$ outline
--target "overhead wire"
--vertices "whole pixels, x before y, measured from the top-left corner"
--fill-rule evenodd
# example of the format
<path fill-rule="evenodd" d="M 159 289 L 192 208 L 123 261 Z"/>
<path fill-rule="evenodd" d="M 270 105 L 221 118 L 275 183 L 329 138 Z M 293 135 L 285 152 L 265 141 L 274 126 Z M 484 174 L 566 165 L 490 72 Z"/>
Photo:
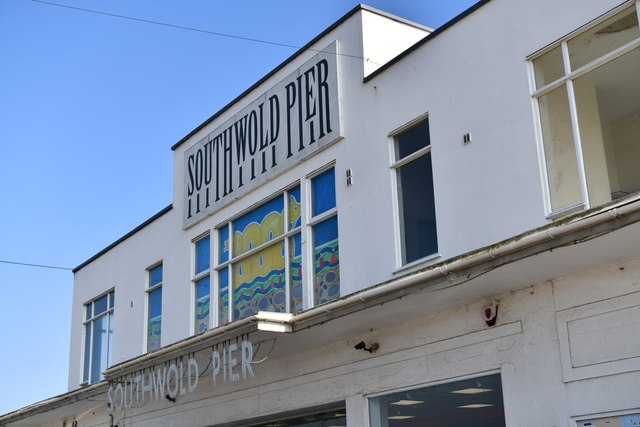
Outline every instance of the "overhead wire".
<path fill-rule="evenodd" d="M 0 260 L 0 263 L 15 265 L 30 267 L 41 268 L 53 269 L 70 271 L 74 270 L 72 268 L 59 266 L 48 265 L 40 264 L 28 263 L 20 262 L 5 260 Z"/>
<path fill-rule="evenodd" d="M 157 25 L 184 30 L 197 32 L 216 36 L 229 38 L 246 41 L 271 45 L 295 49 L 301 49 L 301 46 L 261 39 L 231 34 L 174 24 L 147 19 L 134 17 L 96 10 L 67 5 L 43 0 L 31 0 L 34 2 L 74 10 L 84 12 L 97 14 L 116 18 Z M 361 56 L 335 52 L 337 55 L 342 56 L 365 60 L 377 65 L 381 65 Z M 321 52 L 321 49 L 317 49 L 307 48 L 307 50 Z"/>

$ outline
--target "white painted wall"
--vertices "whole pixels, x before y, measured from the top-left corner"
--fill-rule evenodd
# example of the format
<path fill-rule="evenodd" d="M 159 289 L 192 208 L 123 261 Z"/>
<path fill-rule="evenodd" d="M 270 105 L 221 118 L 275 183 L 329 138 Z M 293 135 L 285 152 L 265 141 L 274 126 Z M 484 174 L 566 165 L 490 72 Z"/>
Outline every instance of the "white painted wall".
<path fill-rule="evenodd" d="M 391 132 L 427 112 L 430 120 L 440 258 L 423 263 L 420 268 L 546 224 L 526 60 L 527 56 L 619 4 L 620 0 L 536 0 L 493 0 L 383 72 L 363 84 L 363 59 L 339 57 L 344 139 L 186 230 L 182 229 L 184 154 L 190 145 L 219 126 L 314 55 L 314 51 L 305 52 L 174 151 L 174 209 L 76 273 L 73 305 L 69 389 L 78 388 L 81 372 L 83 303 L 116 286 L 114 364 L 144 353 L 146 268 L 162 260 L 164 264 L 162 342 L 163 346 L 190 336 L 192 327 L 192 239 L 330 162 L 335 161 L 337 203 L 339 219 L 341 287 L 343 296 L 392 278 L 399 267 L 398 238 L 390 154 Z M 500 325 L 487 331 L 479 316 L 480 302 L 379 331 L 357 339 L 378 340 L 385 349 L 373 357 L 349 351 L 353 344 L 341 342 L 262 365 L 257 378 L 219 393 L 195 396 L 178 411 L 131 412 L 127 425 L 152 425 L 160 420 L 176 425 L 204 425 L 346 399 L 349 412 L 365 418 L 363 395 L 498 369 L 502 372 L 508 425 L 567 425 L 568 416 L 584 414 L 591 407 L 634 407 L 632 385 L 640 379 L 638 373 L 565 383 L 556 311 L 610 297 L 611 284 L 586 276 L 502 296 Z M 312 47 L 317 50 L 338 39 L 342 53 L 373 58 L 373 45 L 361 42 L 363 27 L 382 19 L 365 12 L 356 14 Z M 444 342 L 461 335 L 462 348 L 439 350 L 435 342 Z M 617 403 L 596 394 L 602 388 L 630 391 L 616 394 Z M 344 177 L 346 169 L 353 169 L 354 185 L 347 188 Z M 618 278 L 615 287 L 634 293 L 627 280 Z M 470 131 L 474 142 L 463 146 L 462 135 Z M 400 23 L 402 39 L 409 42 L 405 25 Z M 366 425 L 357 418 L 349 421 L 352 426 Z M 631 265 L 637 276 L 638 262 Z M 214 410 L 224 404 L 225 412 Z"/>

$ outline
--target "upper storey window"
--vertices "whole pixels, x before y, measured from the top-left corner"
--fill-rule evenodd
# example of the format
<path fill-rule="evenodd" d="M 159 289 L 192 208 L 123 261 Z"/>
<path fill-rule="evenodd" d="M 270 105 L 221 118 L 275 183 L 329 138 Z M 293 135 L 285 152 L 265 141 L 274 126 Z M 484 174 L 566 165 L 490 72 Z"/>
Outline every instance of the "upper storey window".
<path fill-rule="evenodd" d="M 402 264 L 410 263 L 438 252 L 431 153 L 431 149 L 428 118 L 414 126 L 395 135 L 394 142 L 395 161 L 391 166 L 396 172 L 400 226 L 400 233 L 402 240 Z"/>
<path fill-rule="evenodd" d="M 111 365 L 111 346 L 113 334 L 115 291 L 112 290 L 85 304 L 84 339 L 83 371 L 82 384 L 94 383 L 104 379 L 103 372 Z"/>
<path fill-rule="evenodd" d="M 335 299 L 340 296 L 339 277 L 339 257 L 334 168 L 329 168 L 311 176 L 303 185 L 297 184 L 228 223 L 218 229 L 219 244 L 217 260 L 218 323 L 222 324 L 255 314 L 259 311 L 294 312 Z M 307 250 L 303 245 L 304 240 L 311 242 Z M 310 204 L 310 213 L 302 208 Z"/>
<path fill-rule="evenodd" d="M 211 257 L 210 250 L 210 236 L 207 235 L 198 239 L 194 242 L 195 257 L 194 258 L 194 273 L 193 277 L 194 289 L 194 327 L 195 333 L 201 333 L 209 329 L 210 317 L 210 261 Z"/>
<path fill-rule="evenodd" d="M 636 7 L 632 5 L 617 9 L 545 49 L 531 58 L 534 77 L 534 98 L 539 114 L 539 124 L 543 142 L 543 167 L 548 189 L 548 213 L 555 216 L 582 208 L 596 206 L 640 190 L 640 169 L 636 166 L 640 158 L 640 66 L 640 34 Z"/>
<path fill-rule="evenodd" d="M 161 345 L 162 313 L 162 293 L 163 271 L 163 265 L 161 264 L 148 270 L 147 297 L 148 301 L 147 312 L 147 352 L 159 349 Z"/>

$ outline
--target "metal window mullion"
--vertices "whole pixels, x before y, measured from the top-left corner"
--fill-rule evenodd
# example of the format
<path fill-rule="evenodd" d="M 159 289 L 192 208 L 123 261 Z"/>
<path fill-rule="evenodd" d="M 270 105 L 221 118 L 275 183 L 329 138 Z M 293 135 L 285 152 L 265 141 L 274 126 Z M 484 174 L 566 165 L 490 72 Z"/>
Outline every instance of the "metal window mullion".
<path fill-rule="evenodd" d="M 580 132 L 577 114 L 577 106 L 575 100 L 575 94 L 572 79 L 568 79 L 566 83 L 567 89 L 570 115 L 573 132 L 574 144 L 576 155 L 580 188 L 583 203 L 589 208 L 590 204 L 586 179 L 586 175 L 583 151 L 581 143 Z M 570 74 L 570 58 L 569 53 L 568 44 L 565 40 L 562 44 L 562 51 L 565 73 L 566 74 Z"/>
<path fill-rule="evenodd" d="M 233 239 L 235 231 L 234 232 L 233 221 L 228 222 L 228 228 L 229 250 L 227 275 L 228 291 L 228 305 L 227 322 L 231 322 L 233 319 L 233 270 L 234 266 L 232 262 L 235 262 L 233 255 L 234 248 Z"/>
<path fill-rule="evenodd" d="M 392 164 L 391 167 L 397 169 L 431 152 L 431 146 L 430 144 L 406 156 Z"/>
<path fill-rule="evenodd" d="M 308 225 L 313 226 L 314 226 L 332 217 L 337 215 L 337 207 L 335 207 L 313 217 L 309 220 Z"/>
<path fill-rule="evenodd" d="M 89 358 L 88 381 L 90 384 L 92 381 L 92 373 L 93 361 L 94 339 L 94 335 L 93 333 L 94 327 L 93 325 L 96 318 L 95 313 L 95 301 L 92 301 L 92 318 L 89 322 L 90 344 Z"/>

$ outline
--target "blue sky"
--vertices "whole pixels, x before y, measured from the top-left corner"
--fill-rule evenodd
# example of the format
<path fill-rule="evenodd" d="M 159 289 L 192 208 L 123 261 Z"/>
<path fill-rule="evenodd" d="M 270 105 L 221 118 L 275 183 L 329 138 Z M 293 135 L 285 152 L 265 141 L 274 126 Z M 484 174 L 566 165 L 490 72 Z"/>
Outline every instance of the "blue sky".
<path fill-rule="evenodd" d="M 0 376 L 7 392 L 0 401 L 0 415 L 66 391 L 73 274 L 68 270 L 39 268 L 5 263 L 9 261 L 74 268 L 172 202 L 172 153 L 170 147 L 291 54 L 295 49 L 222 37 L 65 8 L 31 0 L 0 0 L 0 316 Z M 184 0 L 51 0 L 59 4 L 297 46 L 305 44 L 355 6 L 356 0 Z M 476 0 L 369 0 L 366 4 L 431 27 L 438 27 L 473 4 Z"/>

